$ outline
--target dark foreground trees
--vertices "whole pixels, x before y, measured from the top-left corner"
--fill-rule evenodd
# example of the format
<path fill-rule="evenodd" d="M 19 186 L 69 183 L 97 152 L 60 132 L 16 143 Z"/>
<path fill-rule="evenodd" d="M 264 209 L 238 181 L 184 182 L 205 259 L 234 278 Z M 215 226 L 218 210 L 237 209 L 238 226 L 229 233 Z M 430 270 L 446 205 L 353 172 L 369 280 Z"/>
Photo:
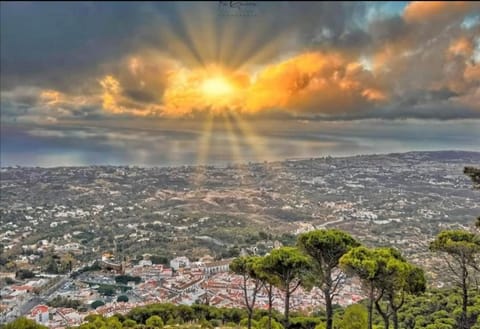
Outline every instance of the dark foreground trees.
<path fill-rule="evenodd" d="M 368 328 L 373 329 L 373 305 L 383 320 L 385 329 L 389 328 L 391 318 L 395 329 L 399 329 L 398 312 L 404 304 L 407 294 L 416 294 L 425 291 L 426 283 L 423 270 L 407 262 L 397 250 L 393 248 L 382 248 L 370 249 L 366 247 L 358 247 L 352 249 L 341 258 L 340 262 L 341 266 L 346 272 L 358 276 L 368 295 Z"/>
<path fill-rule="evenodd" d="M 257 295 L 263 285 L 262 281 L 257 273 L 256 267 L 256 263 L 260 257 L 251 257 L 241 257 L 234 259 L 230 265 L 230 270 L 234 273 L 240 275 L 242 278 L 242 288 L 244 296 L 244 300 L 245 304 L 248 314 L 248 320 L 247 325 L 248 329 L 251 329 L 252 325 L 252 318 L 256 300 Z"/>
<path fill-rule="evenodd" d="M 265 257 L 263 269 L 272 276 L 277 284 L 279 289 L 283 291 L 285 298 L 284 302 L 285 304 L 284 314 L 285 318 L 284 323 L 285 328 L 289 328 L 290 297 L 295 292 L 302 282 L 302 279 L 311 268 L 310 260 L 296 248 L 292 247 L 283 247 L 278 249 L 272 250 L 270 254 Z"/>
<path fill-rule="evenodd" d="M 457 285 L 462 289 L 462 312 L 457 326 L 461 329 L 469 329 L 473 324 L 473 319 L 468 316 L 468 290 L 472 279 L 472 272 L 479 269 L 478 259 L 477 258 L 480 254 L 480 237 L 470 232 L 462 230 L 448 230 L 440 233 L 435 240 L 431 242 L 430 247 L 432 251 L 443 253 L 447 255 L 445 260 L 452 274 L 452 278 Z"/>
<path fill-rule="evenodd" d="M 27 319 L 27 318 L 22 317 L 8 324 L 3 325 L 5 326 L 0 326 L 0 328 L 5 329 L 48 329 L 47 327 L 36 323 L 35 321 Z"/>
<path fill-rule="evenodd" d="M 299 248 L 312 258 L 312 271 L 313 283 L 320 288 L 323 293 L 326 307 L 326 329 L 333 329 L 333 301 L 337 294 L 345 278 L 345 274 L 339 269 L 339 261 L 341 257 L 351 249 L 360 245 L 357 241 L 348 234 L 339 230 L 332 229 L 330 230 L 317 230 L 306 233 L 299 236 L 298 241 Z"/>

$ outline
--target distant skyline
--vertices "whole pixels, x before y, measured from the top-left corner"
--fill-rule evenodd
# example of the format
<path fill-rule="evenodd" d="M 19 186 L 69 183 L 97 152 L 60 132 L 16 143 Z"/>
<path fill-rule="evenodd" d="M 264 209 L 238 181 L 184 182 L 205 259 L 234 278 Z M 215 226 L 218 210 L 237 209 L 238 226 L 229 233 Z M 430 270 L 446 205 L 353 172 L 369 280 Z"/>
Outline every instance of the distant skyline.
<path fill-rule="evenodd" d="M 304 157 L 335 156 L 427 150 L 457 150 L 480 151 L 480 2 L 280 2 L 276 3 L 215 1 L 158 3 L 144 2 L 81 2 L 67 3 L 1 2 L 0 21 L 0 125 L 0 165 L 51 166 L 103 164 L 122 165 L 143 165 L 220 164 Z"/>

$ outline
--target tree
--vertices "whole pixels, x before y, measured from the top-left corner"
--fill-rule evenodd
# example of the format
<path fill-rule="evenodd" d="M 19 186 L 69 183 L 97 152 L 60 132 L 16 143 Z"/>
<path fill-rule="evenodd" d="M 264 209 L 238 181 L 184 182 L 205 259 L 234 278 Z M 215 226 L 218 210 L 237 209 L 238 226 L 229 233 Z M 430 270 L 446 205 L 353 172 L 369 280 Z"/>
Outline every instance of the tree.
<path fill-rule="evenodd" d="M 167 265 L 169 264 L 169 260 L 166 256 L 156 255 L 152 255 L 151 257 L 150 255 L 150 260 L 151 260 L 153 264 L 162 264 Z"/>
<path fill-rule="evenodd" d="M 15 277 L 20 280 L 27 279 L 35 277 L 35 274 L 31 271 L 27 269 L 21 269 L 17 271 L 16 270 Z"/>
<path fill-rule="evenodd" d="M 338 327 L 344 329 L 363 329 L 367 327 L 368 321 L 367 309 L 361 304 L 354 304 L 347 307 L 341 319 L 338 323 Z"/>
<path fill-rule="evenodd" d="M 275 278 L 274 281 L 277 285 L 277 287 L 285 293 L 285 308 L 284 312 L 285 320 L 285 328 L 289 328 L 289 319 L 290 297 L 295 292 L 302 282 L 302 279 L 311 268 L 310 260 L 296 248 L 292 247 L 284 247 L 270 251 L 269 255 L 265 256 L 263 267 L 265 271 Z"/>
<path fill-rule="evenodd" d="M 247 325 L 248 329 L 251 329 L 253 313 L 257 295 L 262 287 L 262 282 L 259 277 L 256 271 L 255 267 L 255 263 L 258 259 L 258 257 L 238 257 L 231 262 L 230 266 L 230 270 L 236 274 L 242 276 L 242 288 L 244 296 L 244 300 L 245 304 L 248 314 L 248 320 Z M 250 294 L 248 287 L 250 283 L 254 284 Z"/>
<path fill-rule="evenodd" d="M 268 299 L 268 317 L 267 328 L 272 329 L 272 325 L 275 326 L 275 324 L 272 324 L 272 317 L 273 301 L 274 297 L 273 292 L 273 287 L 279 285 L 278 278 L 273 272 L 268 272 L 273 269 L 269 267 L 267 262 L 268 258 L 262 257 L 254 264 L 255 268 L 258 278 L 262 281 L 264 289 L 268 290 L 267 291 Z"/>
<path fill-rule="evenodd" d="M 459 329 L 470 329 L 470 321 L 467 315 L 468 301 L 468 292 L 470 275 L 471 269 L 479 269 L 476 258 L 480 253 L 480 238 L 474 234 L 470 232 L 462 230 L 447 230 L 441 232 L 430 245 L 430 251 L 446 253 L 448 256 L 446 260 L 448 266 L 455 278 L 462 291 L 462 312 L 459 321 Z"/>
<path fill-rule="evenodd" d="M 114 286 L 108 285 L 100 285 L 97 290 L 98 292 L 99 293 L 106 296 L 111 296 L 115 295 L 116 290 Z"/>
<path fill-rule="evenodd" d="M 0 327 L 3 329 L 48 329 L 47 327 L 36 323 L 35 321 L 28 319 L 24 317 L 21 317 L 3 326 Z"/>
<path fill-rule="evenodd" d="M 93 302 L 92 301 L 91 306 L 94 310 L 95 309 L 101 306 L 104 306 L 105 304 L 104 302 L 100 300 L 97 300 Z"/>
<path fill-rule="evenodd" d="M 371 329 L 373 325 L 373 305 L 375 304 L 377 310 L 382 317 L 385 324 L 385 328 L 388 329 L 390 321 L 390 317 L 394 316 L 394 325 L 398 328 L 397 314 L 399 309 L 403 306 L 405 293 L 421 291 L 425 289 L 425 279 L 422 271 L 412 265 L 408 264 L 398 251 L 392 248 L 381 248 L 371 249 L 361 246 L 352 249 L 340 259 L 340 266 L 348 273 L 353 274 L 359 277 L 365 289 L 368 293 L 368 328 Z M 383 310 L 380 303 L 381 299 L 386 299 L 389 309 Z"/>
<path fill-rule="evenodd" d="M 470 167 L 465 167 L 464 170 L 464 174 L 470 177 L 474 185 L 474 187 L 479 188 L 480 188 L 480 168 Z"/>
<path fill-rule="evenodd" d="M 123 327 L 126 328 L 135 328 L 137 324 L 134 320 L 130 319 L 125 319 L 127 320 L 123 321 Z"/>
<path fill-rule="evenodd" d="M 147 326 L 151 326 L 159 328 L 163 328 L 164 323 L 161 317 L 157 315 L 153 315 L 147 319 L 145 323 L 146 323 Z"/>
<path fill-rule="evenodd" d="M 379 261 L 378 272 L 378 281 L 374 282 L 376 287 L 380 294 L 375 301 L 376 309 L 384 320 L 386 329 L 389 329 L 389 321 L 391 316 L 394 325 L 394 329 L 399 329 L 398 312 L 404 305 L 406 294 L 417 294 L 425 291 L 426 287 L 426 282 L 423 270 L 410 264 L 392 249 L 391 255 L 383 255 L 388 257 Z M 380 300 L 385 299 L 387 306 L 383 310 Z"/>
<path fill-rule="evenodd" d="M 368 312 L 368 329 L 372 329 L 373 321 L 373 307 L 375 290 L 374 289 L 374 284 L 376 268 L 376 264 L 374 258 L 373 251 L 366 247 L 361 246 L 352 249 L 340 259 L 340 266 L 346 273 L 357 276 L 361 281 L 364 288 L 368 293 L 368 304 L 367 308 Z"/>
<path fill-rule="evenodd" d="M 336 296 L 341 285 L 345 278 L 345 274 L 339 270 L 339 261 L 342 256 L 352 248 L 360 245 L 357 241 L 348 234 L 339 230 L 333 229 L 329 230 L 316 230 L 300 235 L 297 242 L 301 250 L 312 258 L 314 281 L 322 291 L 324 296 L 326 308 L 326 329 L 333 329 L 333 301 Z"/>
<path fill-rule="evenodd" d="M 128 302 L 129 300 L 128 296 L 124 295 L 121 295 L 117 297 L 117 302 Z"/>

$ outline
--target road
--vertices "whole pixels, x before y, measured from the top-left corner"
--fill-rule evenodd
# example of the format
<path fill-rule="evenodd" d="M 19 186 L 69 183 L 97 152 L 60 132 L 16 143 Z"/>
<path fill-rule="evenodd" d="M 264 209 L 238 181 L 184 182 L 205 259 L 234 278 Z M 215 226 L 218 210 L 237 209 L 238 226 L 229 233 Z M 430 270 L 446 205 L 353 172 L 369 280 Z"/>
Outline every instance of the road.
<path fill-rule="evenodd" d="M 41 304 L 45 304 L 48 300 L 50 296 L 62 286 L 69 280 L 69 276 L 62 276 L 60 280 L 38 296 L 36 296 L 29 300 L 25 303 L 19 307 L 19 311 L 20 315 L 25 315 L 29 313 L 34 307 Z"/>

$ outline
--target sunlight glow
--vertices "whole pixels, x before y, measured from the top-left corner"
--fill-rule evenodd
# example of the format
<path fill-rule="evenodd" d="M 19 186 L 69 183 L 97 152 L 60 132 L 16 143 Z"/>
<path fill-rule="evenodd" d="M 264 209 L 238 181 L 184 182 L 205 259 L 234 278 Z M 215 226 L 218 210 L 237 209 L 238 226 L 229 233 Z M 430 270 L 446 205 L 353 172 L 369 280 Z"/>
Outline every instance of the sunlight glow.
<path fill-rule="evenodd" d="M 233 86 L 229 82 L 228 80 L 220 76 L 207 79 L 201 84 L 201 89 L 205 96 L 213 98 L 220 97 L 227 95 L 233 92 L 234 90 Z"/>

